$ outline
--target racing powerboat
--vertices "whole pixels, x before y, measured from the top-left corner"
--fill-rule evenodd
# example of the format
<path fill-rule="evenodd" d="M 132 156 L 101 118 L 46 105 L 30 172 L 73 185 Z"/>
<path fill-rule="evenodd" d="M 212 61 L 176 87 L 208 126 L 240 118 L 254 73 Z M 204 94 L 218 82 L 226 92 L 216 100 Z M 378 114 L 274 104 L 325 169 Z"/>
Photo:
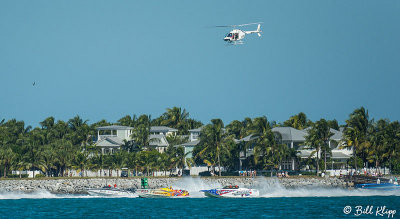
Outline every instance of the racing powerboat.
<path fill-rule="evenodd" d="M 356 188 L 365 189 L 383 190 L 390 190 L 399 189 L 400 191 L 400 185 L 391 183 L 366 183 L 364 184 L 356 184 L 355 186 Z"/>
<path fill-rule="evenodd" d="M 109 186 L 106 186 L 102 188 L 98 188 L 88 189 L 87 191 L 90 195 L 97 196 L 126 196 L 133 195 L 135 192 L 136 191 L 121 189 Z"/>
<path fill-rule="evenodd" d="M 241 188 L 239 188 L 236 184 L 235 186 L 229 185 L 231 186 L 226 186 L 221 189 L 201 190 L 205 195 L 209 197 L 226 198 L 242 198 L 259 197 L 259 191 L 255 189 Z"/>
<path fill-rule="evenodd" d="M 181 198 L 189 196 L 189 192 L 185 190 L 177 190 L 170 188 L 162 188 L 158 189 L 150 189 L 141 191 L 137 191 L 139 197 L 142 198 Z"/>

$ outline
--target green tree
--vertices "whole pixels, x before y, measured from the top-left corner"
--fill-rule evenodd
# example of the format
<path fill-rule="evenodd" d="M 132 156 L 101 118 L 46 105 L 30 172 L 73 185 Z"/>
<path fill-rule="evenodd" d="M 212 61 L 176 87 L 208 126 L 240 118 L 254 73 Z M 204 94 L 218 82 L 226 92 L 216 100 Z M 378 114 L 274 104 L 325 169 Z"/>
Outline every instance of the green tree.
<path fill-rule="evenodd" d="M 334 120 L 328 120 L 327 122 L 329 127 L 336 130 L 339 130 L 340 128 L 336 119 L 332 119 Z"/>
<path fill-rule="evenodd" d="M 7 172 L 12 164 L 13 160 L 16 158 L 16 154 L 13 152 L 11 148 L 6 148 L 2 147 L 1 149 L 0 147 L 0 164 L 4 167 L 4 171 L 3 176 L 6 177 L 7 177 Z"/>
<path fill-rule="evenodd" d="M 177 166 L 177 167 L 181 169 L 182 175 L 184 171 L 184 169 L 187 165 L 190 169 L 193 164 L 193 160 L 191 158 L 187 158 L 187 156 L 190 152 L 185 153 L 185 151 L 184 147 L 180 146 L 176 148 L 176 155 L 174 159 Z"/>
<path fill-rule="evenodd" d="M 369 125 L 369 118 L 368 111 L 365 110 L 364 107 L 362 107 L 355 110 L 350 114 L 350 118 L 346 121 L 346 128 L 345 128 L 343 137 L 348 147 L 352 147 L 353 149 L 353 154 L 354 160 L 357 160 L 357 150 L 361 147 L 369 143 L 367 142 L 368 136 L 367 136 Z M 355 169 L 357 169 L 357 162 L 355 162 Z"/>
<path fill-rule="evenodd" d="M 123 126 L 134 127 L 136 126 L 137 118 L 137 117 L 135 114 L 131 117 L 130 115 L 126 115 L 126 116 L 121 118 L 118 120 L 118 124 Z"/>
<path fill-rule="evenodd" d="M 285 151 L 288 147 L 285 145 L 278 144 L 275 133 L 272 132 L 271 126 L 266 117 L 259 117 L 254 119 L 250 128 L 250 132 L 258 136 L 254 149 L 254 163 L 256 166 L 260 164 L 263 169 L 270 169 L 272 174 L 272 170 L 280 167 L 283 160 L 286 156 Z"/>
<path fill-rule="evenodd" d="M 204 155 L 216 155 L 219 171 L 219 176 L 221 176 L 221 163 L 220 154 L 221 150 L 225 145 L 224 137 L 226 136 L 224 132 L 224 125 L 221 119 L 212 119 L 210 124 L 206 125 L 202 130 L 200 136 L 200 140 L 199 145 L 202 146 L 202 150 L 198 153 L 199 156 L 204 157 Z"/>
<path fill-rule="evenodd" d="M 150 134 L 151 116 L 149 115 L 142 115 L 138 118 L 137 122 L 136 127 L 134 127 L 131 137 L 138 146 L 142 148 L 148 148 L 148 147 L 150 143 Z"/>
<path fill-rule="evenodd" d="M 189 116 L 189 114 L 186 110 L 179 107 L 175 107 L 171 108 L 167 108 L 167 112 L 163 114 L 164 119 L 161 123 L 161 125 L 163 125 L 174 128 L 178 129 L 178 134 L 187 134 L 188 127 L 186 122 Z"/>
<path fill-rule="evenodd" d="M 317 154 L 316 158 L 317 174 L 318 176 L 319 170 L 319 159 L 320 151 L 322 151 L 324 155 L 324 173 L 326 170 L 326 163 L 327 153 L 330 152 L 329 143 L 330 139 L 333 134 L 330 130 L 328 123 L 325 119 L 321 119 L 313 124 L 313 126 L 308 131 L 308 135 L 304 138 L 306 138 L 306 142 L 310 147 L 311 148 L 316 150 L 312 153 L 312 155 L 316 153 Z"/>
<path fill-rule="evenodd" d="M 289 118 L 289 120 L 285 121 L 283 124 L 284 126 L 289 127 L 293 127 L 293 128 L 301 130 L 306 128 L 312 125 L 312 122 L 308 119 L 307 118 L 306 114 L 302 112 L 300 112 L 300 113 Z"/>

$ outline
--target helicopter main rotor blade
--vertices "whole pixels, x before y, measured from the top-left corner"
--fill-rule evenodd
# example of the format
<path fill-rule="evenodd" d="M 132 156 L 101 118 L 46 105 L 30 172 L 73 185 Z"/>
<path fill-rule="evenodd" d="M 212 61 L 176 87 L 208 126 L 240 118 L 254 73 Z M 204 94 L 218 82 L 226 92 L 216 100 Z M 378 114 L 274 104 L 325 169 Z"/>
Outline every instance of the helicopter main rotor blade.
<path fill-rule="evenodd" d="M 250 23 L 246 24 L 234 25 L 235 26 L 244 26 L 251 25 L 260 24 L 264 22 L 257 22 L 255 23 Z"/>
<path fill-rule="evenodd" d="M 259 24 L 263 23 L 264 22 L 258 22 L 254 23 L 249 23 L 245 24 L 233 25 L 220 25 L 214 27 L 232 27 L 245 26 Z"/>

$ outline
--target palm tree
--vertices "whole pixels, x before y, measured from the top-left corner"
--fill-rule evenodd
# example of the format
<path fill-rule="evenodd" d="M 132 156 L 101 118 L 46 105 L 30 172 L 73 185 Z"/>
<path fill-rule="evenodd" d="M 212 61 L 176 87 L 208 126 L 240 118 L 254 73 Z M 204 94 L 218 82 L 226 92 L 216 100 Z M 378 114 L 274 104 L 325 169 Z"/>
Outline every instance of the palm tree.
<path fill-rule="evenodd" d="M 92 171 L 95 171 L 96 173 L 96 177 L 101 176 L 101 167 L 102 169 L 101 160 L 101 154 L 96 154 L 91 157 L 90 157 L 87 168 Z M 100 175 L 99 173 L 100 171 Z"/>
<path fill-rule="evenodd" d="M 123 162 L 126 156 L 126 155 L 125 151 L 121 150 L 118 151 L 112 155 L 113 157 L 113 162 L 117 171 L 117 177 L 119 177 L 119 171 L 122 167 L 124 163 L 125 162 Z"/>
<path fill-rule="evenodd" d="M 54 169 L 55 167 L 55 163 L 56 157 L 55 152 L 52 147 L 52 145 L 46 145 L 43 149 L 42 154 L 45 168 L 45 173 L 49 178 L 51 175 L 51 169 Z"/>
<path fill-rule="evenodd" d="M 225 134 L 224 131 L 224 125 L 221 119 L 212 119 L 210 124 L 206 125 L 202 130 L 200 136 L 200 141 L 199 145 L 203 146 L 203 148 L 199 153 L 200 156 L 204 156 L 204 154 L 211 153 L 215 154 L 217 158 L 217 161 L 219 169 L 219 176 L 221 176 L 221 161 L 220 156 L 221 148 L 224 147 L 225 142 L 224 141 Z"/>
<path fill-rule="evenodd" d="M 243 131 L 244 133 L 244 128 L 243 123 L 237 120 L 235 120 L 230 123 L 230 124 L 226 126 L 226 130 L 229 135 L 233 135 L 236 139 L 240 139 L 244 137 L 245 137 Z"/>
<path fill-rule="evenodd" d="M 142 171 L 146 170 L 146 175 L 149 176 L 149 172 L 152 166 L 156 160 L 154 158 L 153 153 L 155 152 L 159 153 L 158 152 L 154 150 L 152 151 L 142 151 L 138 153 L 139 161 L 141 167 L 143 168 Z"/>
<path fill-rule="evenodd" d="M 74 157 L 73 161 L 73 165 L 72 167 L 77 170 L 81 172 L 81 177 L 84 177 L 85 175 L 85 171 L 87 168 L 89 164 L 89 159 L 88 155 L 90 155 L 85 151 L 77 151 Z M 87 173 L 86 171 L 86 175 L 87 177 Z"/>
<path fill-rule="evenodd" d="M 158 156 L 157 161 L 158 165 L 160 168 L 160 170 L 164 171 L 164 176 L 166 176 L 166 171 L 172 168 L 172 160 L 173 158 L 169 156 L 170 155 L 166 153 L 162 153 Z"/>
<path fill-rule="evenodd" d="M 330 150 L 329 145 L 330 138 L 333 134 L 334 133 L 330 132 L 330 127 L 329 127 L 327 122 L 325 119 L 321 119 L 313 124 L 311 128 L 311 129 L 308 130 L 308 135 L 304 138 L 306 138 L 306 143 L 311 147 L 309 148 L 315 149 L 311 156 L 315 153 L 317 154 L 317 160 L 316 158 L 317 164 L 317 176 L 319 172 L 319 157 L 321 149 L 324 153 L 324 171 L 326 171 L 326 162 L 327 152 Z"/>
<path fill-rule="evenodd" d="M 90 132 L 90 128 L 87 123 L 89 121 L 87 120 L 84 121 L 78 115 L 68 121 L 68 124 L 70 128 L 72 131 L 70 138 L 71 142 L 75 145 L 81 146 L 79 145 L 85 145 L 89 139 L 88 138 Z"/>
<path fill-rule="evenodd" d="M 396 157 L 400 157 L 400 123 L 397 121 L 393 121 L 395 122 L 392 122 L 387 126 L 385 139 L 385 143 L 389 159 L 389 164 L 390 172 L 392 169 L 393 161 L 392 159 Z"/>
<path fill-rule="evenodd" d="M 183 174 L 184 169 L 187 165 L 190 169 L 194 162 L 191 158 L 187 158 L 187 155 L 192 152 L 189 152 L 185 153 L 185 151 L 184 147 L 180 146 L 176 148 L 176 156 L 174 160 L 178 168 L 179 168 L 182 170 L 181 172 L 183 176 Z"/>
<path fill-rule="evenodd" d="M 186 110 L 179 107 L 174 107 L 172 108 L 167 108 L 167 112 L 163 114 L 164 119 L 161 123 L 161 125 L 165 125 L 170 127 L 178 129 L 178 134 L 186 134 L 186 133 L 188 129 L 186 122 L 189 116 L 189 114 Z"/>
<path fill-rule="evenodd" d="M 309 119 L 308 121 L 306 114 L 302 112 L 300 112 L 300 113 L 291 117 L 290 118 L 290 119 L 284 122 L 283 125 L 289 127 L 293 127 L 293 128 L 301 130 L 306 128 L 312 125 L 312 123 Z"/>
<path fill-rule="evenodd" d="M 136 127 L 134 127 L 131 137 L 140 149 L 144 148 L 148 149 L 149 146 L 151 141 L 150 136 L 151 116 L 149 115 L 141 115 L 136 122 Z"/>
<path fill-rule="evenodd" d="M 376 124 L 375 122 L 372 126 L 373 131 L 369 137 L 369 142 L 368 147 L 363 150 L 367 150 L 368 156 L 368 161 L 371 162 L 375 163 L 375 167 L 378 168 L 383 164 L 385 158 L 387 158 L 389 154 L 386 145 L 387 141 L 391 141 L 387 138 L 390 138 L 387 134 L 389 122 L 381 119 Z"/>
<path fill-rule="evenodd" d="M 7 177 L 7 171 L 10 167 L 13 161 L 16 157 L 16 155 L 12 150 L 11 148 L 0 148 L 0 163 L 4 168 L 4 177 Z"/>
<path fill-rule="evenodd" d="M 318 135 L 318 130 L 314 127 L 312 127 L 312 128 L 308 130 L 308 135 L 304 138 L 306 138 L 305 145 L 306 143 L 309 147 L 309 149 L 314 149 L 310 156 L 311 158 L 316 152 L 316 173 L 318 177 L 319 171 L 319 157 L 321 146 L 321 141 Z"/>
<path fill-rule="evenodd" d="M 254 154 L 254 163 L 256 166 L 261 162 L 263 169 L 271 168 L 271 176 L 273 168 L 277 168 L 281 167 L 283 160 L 287 158 L 287 146 L 278 143 L 276 134 L 272 132 L 271 125 L 265 116 L 261 117 L 253 119 L 252 125 L 249 129 L 248 133 L 251 133 L 259 137 L 255 139 Z"/>
<path fill-rule="evenodd" d="M 135 114 L 131 117 L 130 115 L 126 115 L 126 116 L 119 119 L 118 122 L 119 125 L 131 127 L 135 127 L 136 125 L 137 118 Z"/>
<path fill-rule="evenodd" d="M 347 144 L 348 147 L 353 147 L 353 154 L 355 166 L 356 171 L 357 169 L 357 150 L 363 145 L 367 143 L 367 134 L 369 126 L 369 118 L 368 111 L 364 110 L 364 106 L 353 111 L 354 112 L 350 114 L 350 117 L 346 122 L 347 125 L 344 131 L 344 139 Z"/>
<path fill-rule="evenodd" d="M 55 151 L 56 157 L 56 162 L 57 172 L 59 176 L 64 176 L 66 171 L 68 167 L 70 167 L 73 162 L 74 156 L 77 152 L 79 147 L 74 146 L 71 141 L 64 139 L 60 139 L 53 143 L 54 144 L 53 146 Z"/>

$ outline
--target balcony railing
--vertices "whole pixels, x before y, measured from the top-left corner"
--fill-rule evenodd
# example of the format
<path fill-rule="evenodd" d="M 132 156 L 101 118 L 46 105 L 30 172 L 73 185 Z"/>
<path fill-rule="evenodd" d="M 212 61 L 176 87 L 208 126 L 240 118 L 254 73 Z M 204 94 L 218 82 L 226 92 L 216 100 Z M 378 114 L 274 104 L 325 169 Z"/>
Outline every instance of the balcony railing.
<path fill-rule="evenodd" d="M 117 135 L 99 135 L 99 140 L 106 139 L 104 138 L 111 137 L 117 137 Z"/>

